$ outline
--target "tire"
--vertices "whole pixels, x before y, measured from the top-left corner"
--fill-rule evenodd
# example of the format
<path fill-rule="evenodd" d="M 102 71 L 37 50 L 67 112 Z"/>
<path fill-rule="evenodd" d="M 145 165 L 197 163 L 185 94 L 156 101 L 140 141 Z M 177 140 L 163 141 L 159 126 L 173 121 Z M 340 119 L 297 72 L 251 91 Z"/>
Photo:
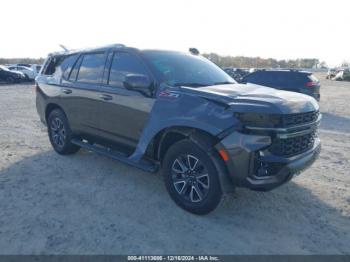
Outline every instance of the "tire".
<path fill-rule="evenodd" d="M 50 112 L 47 122 L 48 128 L 48 133 L 51 144 L 55 151 L 60 154 L 64 155 L 73 154 L 79 151 L 80 147 L 71 143 L 72 136 L 72 132 L 69 125 L 68 121 L 63 111 L 59 109 L 55 109 Z"/>
<path fill-rule="evenodd" d="M 214 210 L 220 202 L 222 197 L 222 192 L 220 184 L 218 171 L 214 163 L 215 159 L 190 140 L 185 139 L 176 143 L 169 148 L 162 163 L 162 172 L 167 190 L 171 197 L 178 206 L 192 213 L 200 215 L 206 214 Z"/>

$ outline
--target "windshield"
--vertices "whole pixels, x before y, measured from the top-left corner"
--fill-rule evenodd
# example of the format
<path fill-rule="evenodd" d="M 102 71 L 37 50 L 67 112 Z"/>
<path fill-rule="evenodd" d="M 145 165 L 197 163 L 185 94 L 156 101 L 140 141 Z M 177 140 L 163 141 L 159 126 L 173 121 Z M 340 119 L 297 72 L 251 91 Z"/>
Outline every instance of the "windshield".
<path fill-rule="evenodd" d="M 177 52 L 165 51 L 143 51 L 143 55 L 150 64 L 161 81 L 173 86 L 187 86 L 196 87 L 213 85 L 224 84 L 232 84 L 236 82 L 220 68 L 208 60 L 200 56 L 199 56 Z"/>
<path fill-rule="evenodd" d="M 7 67 L 0 65 L 0 69 L 6 71 L 10 71 Z"/>

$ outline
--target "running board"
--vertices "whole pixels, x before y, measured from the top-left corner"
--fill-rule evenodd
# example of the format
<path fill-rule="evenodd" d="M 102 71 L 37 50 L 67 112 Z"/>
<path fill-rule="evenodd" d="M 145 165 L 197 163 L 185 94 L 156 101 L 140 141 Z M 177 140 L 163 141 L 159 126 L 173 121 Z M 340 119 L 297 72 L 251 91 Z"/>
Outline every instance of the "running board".
<path fill-rule="evenodd" d="M 71 140 L 71 144 L 72 143 L 86 149 L 97 153 L 111 158 L 133 166 L 138 168 L 144 171 L 153 173 L 157 172 L 158 168 L 158 165 L 150 161 L 144 160 L 143 159 L 138 162 L 133 161 L 128 158 L 128 156 L 120 152 L 103 147 L 99 147 L 80 140 L 75 138 Z"/>

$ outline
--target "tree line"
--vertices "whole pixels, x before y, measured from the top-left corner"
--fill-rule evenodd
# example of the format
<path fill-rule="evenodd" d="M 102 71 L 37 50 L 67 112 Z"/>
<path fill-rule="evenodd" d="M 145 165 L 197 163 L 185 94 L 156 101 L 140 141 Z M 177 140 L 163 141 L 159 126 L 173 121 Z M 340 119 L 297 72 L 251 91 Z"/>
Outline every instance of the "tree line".
<path fill-rule="evenodd" d="M 215 53 L 204 53 L 203 56 L 207 58 L 222 68 L 226 67 L 245 68 L 318 68 L 327 67 L 326 62 L 321 62 L 316 58 L 308 58 L 284 60 L 279 60 L 271 58 L 252 57 L 236 56 L 221 56 Z"/>
<path fill-rule="evenodd" d="M 20 63 L 27 64 L 42 64 L 44 62 L 44 58 L 0 58 L 0 65 L 7 64 L 16 64 Z"/>

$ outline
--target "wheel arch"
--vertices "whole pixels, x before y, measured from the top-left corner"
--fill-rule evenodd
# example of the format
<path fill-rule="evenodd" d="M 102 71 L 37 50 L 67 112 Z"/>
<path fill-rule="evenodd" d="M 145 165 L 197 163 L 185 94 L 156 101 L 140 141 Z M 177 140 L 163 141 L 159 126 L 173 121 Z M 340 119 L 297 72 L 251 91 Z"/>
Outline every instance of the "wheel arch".
<path fill-rule="evenodd" d="M 45 112 L 45 117 L 46 123 L 48 122 L 48 118 L 50 113 L 51 112 L 56 109 L 59 109 L 65 114 L 64 110 L 59 105 L 55 103 L 50 103 L 46 105 Z"/>
<path fill-rule="evenodd" d="M 162 161 L 168 149 L 175 143 L 181 140 L 185 139 L 189 139 L 210 155 L 213 159 L 215 165 L 218 170 L 220 183 L 223 192 L 232 192 L 234 188 L 232 181 L 230 178 L 227 167 L 224 160 L 220 156 L 215 146 L 219 141 L 215 136 L 206 131 L 196 128 L 189 127 L 183 126 L 175 126 L 160 130 L 154 138 L 153 144 L 154 150 L 154 158 L 162 163 Z"/>
<path fill-rule="evenodd" d="M 198 144 L 202 147 L 206 147 L 213 146 L 217 139 L 212 135 L 206 131 L 196 128 L 189 127 L 185 126 L 172 126 L 174 127 L 169 127 L 162 130 L 157 133 L 154 137 L 154 142 L 153 140 L 154 148 L 154 156 L 157 160 L 161 161 L 166 152 L 170 147 L 170 146 L 179 141 L 183 139 L 189 139 Z M 206 143 L 206 145 L 203 144 Z"/>

